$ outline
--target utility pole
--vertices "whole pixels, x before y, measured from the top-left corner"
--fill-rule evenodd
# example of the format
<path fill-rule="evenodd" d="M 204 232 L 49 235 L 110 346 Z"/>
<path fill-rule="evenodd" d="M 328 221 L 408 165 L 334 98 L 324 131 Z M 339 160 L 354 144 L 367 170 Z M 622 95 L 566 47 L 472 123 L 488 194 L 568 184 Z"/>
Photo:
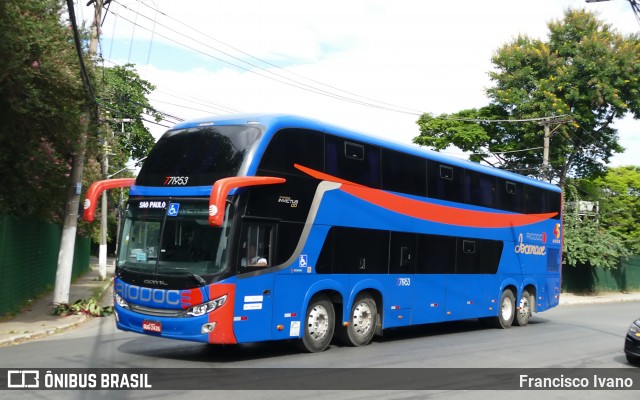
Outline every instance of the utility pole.
<path fill-rule="evenodd" d="M 570 121 L 572 117 L 564 116 L 559 116 L 557 117 L 548 117 L 541 120 L 538 124 L 543 126 L 544 130 L 543 154 L 542 169 L 543 180 L 550 180 L 549 167 L 549 155 L 550 139 L 553 133 L 562 124 Z M 551 124 L 557 124 L 553 130 L 549 129 Z"/>
<path fill-rule="evenodd" d="M 108 211 L 108 199 L 107 195 L 108 191 L 105 190 L 102 194 L 101 205 L 101 229 L 99 253 L 99 261 L 98 270 L 99 280 L 106 280 L 107 260 L 107 243 L 108 231 L 107 227 Z M 118 173 L 126 169 L 123 169 L 113 174 L 109 175 L 109 153 L 111 149 L 110 142 L 114 135 L 110 130 L 109 126 L 105 124 L 106 128 L 103 140 L 103 150 L 102 169 L 103 179 L 109 179 Z M 128 118 L 123 118 L 118 120 L 109 120 L 109 122 L 117 122 L 121 123 L 121 133 L 124 134 L 125 132 L 124 124 L 132 121 Z M 120 220 L 118 218 L 118 227 L 117 238 L 119 234 Z M 120 193 L 122 199 L 122 190 L 121 188 Z"/>
<path fill-rule="evenodd" d="M 60 246 L 53 299 L 53 304 L 68 304 L 73 264 L 79 205 L 82 186 L 82 179 L 88 131 L 93 114 L 92 110 L 88 109 L 81 119 L 79 140 L 77 150 L 73 155 L 70 188 L 68 194 L 63 228 Z M 99 28 L 102 12 L 103 0 L 95 0 L 95 10 L 90 42 L 89 57 L 93 58 L 96 53 L 99 35 Z M 70 10 L 70 18 L 74 19 L 73 2 L 68 0 L 67 3 Z M 71 22 L 75 25 L 75 20 Z"/>
<path fill-rule="evenodd" d="M 99 254 L 98 279 L 102 281 L 106 279 L 107 249 L 107 241 L 108 231 L 107 227 L 108 211 L 108 201 L 107 192 L 106 190 L 102 193 L 101 206 L 101 236 L 99 250 Z M 108 156 L 109 158 L 109 144 L 110 132 L 105 132 L 105 135 L 103 139 L 103 150 L 102 169 L 103 179 L 108 179 L 109 175 L 108 171 L 109 165 Z M 110 130 L 107 125 L 107 130 Z"/>

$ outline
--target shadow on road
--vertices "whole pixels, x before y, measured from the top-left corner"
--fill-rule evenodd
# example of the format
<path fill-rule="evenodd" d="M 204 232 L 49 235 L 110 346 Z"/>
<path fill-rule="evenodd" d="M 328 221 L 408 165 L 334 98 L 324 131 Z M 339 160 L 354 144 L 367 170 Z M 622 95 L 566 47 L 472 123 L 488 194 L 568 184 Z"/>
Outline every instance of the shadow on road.
<path fill-rule="evenodd" d="M 216 345 L 185 342 L 170 339 L 142 336 L 126 341 L 117 348 L 124 353 L 153 358 L 170 359 L 199 363 L 227 363 L 289 356 L 302 353 L 296 340 L 263 342 L 233 345 Z M 451 335 L 461 333 L 496 329 L 476 319 L 430 324 L 409 327 L 386 329 L 383 336 L 374 338 L 374 342 L 379 343 L 395 342 L 420 338 Z M 532 325 L 543 324 L 546 320 L 539 318 L 535 318 L 528 322 Z M 346 346 L 334 340 L 330 348 L 339 349 Z M 510 329 L 522 329 L 517 326 Z"/>

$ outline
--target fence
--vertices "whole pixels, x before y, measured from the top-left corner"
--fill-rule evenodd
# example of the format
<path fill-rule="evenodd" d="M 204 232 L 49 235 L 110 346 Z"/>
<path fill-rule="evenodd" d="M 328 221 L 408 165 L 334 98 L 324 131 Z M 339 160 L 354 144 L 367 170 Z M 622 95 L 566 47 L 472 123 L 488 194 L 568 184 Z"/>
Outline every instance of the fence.
<path fill-rule="evenodd" d="M 21 308 L 29 300 L 52 288 L 55 282 L 60 241 L 62 232 L 62 228 L 58 225 L 44 222 L 33 219 L 4 215 L 0 215 L 0 316 L 14 312 Z M 75 247 L 72 280 L 89 269 L 90 238 L 77 237 Z"/>
<path fill-rule="evenodd" d="M 619 292 L 640 291 L 640 255 L 637 255 L 627 260 L 623 261 L 617 269 L 609 270 L 581 266 L 575 267 L 563 267 L 563 278 L 562 289 L 566 292 L 591 293 L 614 291 Z"/>

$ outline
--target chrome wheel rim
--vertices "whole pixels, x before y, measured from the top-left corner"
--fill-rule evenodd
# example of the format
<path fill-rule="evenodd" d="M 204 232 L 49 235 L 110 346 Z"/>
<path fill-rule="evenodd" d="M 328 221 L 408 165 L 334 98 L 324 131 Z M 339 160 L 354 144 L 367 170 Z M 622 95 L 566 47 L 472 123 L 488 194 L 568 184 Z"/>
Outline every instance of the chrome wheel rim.
<path fill-rule="evenodd" d="M 373 317 L 371 309 L 367 303 L 362 302 L 357 305 L 354 309 L 352 319 L 352 326 L 355 333 L 361 336 L 365 336 L 372 328 L 373 322 Z"/>
<path fill-rule="evenodd" d="M 502 300 L 501 307 L 501 316 L 503 320 L 508 321 L 511 317 L 513 314 L 513 305 L 511 301 L 508 297 L 506 297 Z"/>
<path fill-rule="evenodd" d="M 529 299 L 525 297 L 522 297 L 520 301 L 519 309 L 518 311 L 520 318 L 521 321 L 528 321 L 530 314 L 530 306 Z"/>
<path fill-rule="evenodd" d="M 308 332 L 310 337 L 315 341 L 320 341 L 327 335 L 329 328 L 329 317 L 326 308 L 321 305 L 315 305 L 311 310 L 308 316 Z"/>

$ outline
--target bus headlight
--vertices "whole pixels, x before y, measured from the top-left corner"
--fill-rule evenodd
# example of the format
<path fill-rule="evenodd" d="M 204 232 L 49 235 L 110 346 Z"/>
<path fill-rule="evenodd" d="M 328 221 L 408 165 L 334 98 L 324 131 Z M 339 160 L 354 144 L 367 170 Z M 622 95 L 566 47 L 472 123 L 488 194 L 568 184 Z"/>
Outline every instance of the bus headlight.
<path fill-rule="evenodd" d="M 195 317 L 204 315 L 209 313 L 224 305 L 227 300 L 227 294 L 206 303 L 191 307 L 185 311 L 185 316 L 193 316 Z"/>
<path fill-rule="evenodd" d="M 129 306 L 127 301 L 123 299 L 118 293 L 114 294 L 114 302 L 118 305 L 122 307 L 122 308 L 129 309 Z"/>

